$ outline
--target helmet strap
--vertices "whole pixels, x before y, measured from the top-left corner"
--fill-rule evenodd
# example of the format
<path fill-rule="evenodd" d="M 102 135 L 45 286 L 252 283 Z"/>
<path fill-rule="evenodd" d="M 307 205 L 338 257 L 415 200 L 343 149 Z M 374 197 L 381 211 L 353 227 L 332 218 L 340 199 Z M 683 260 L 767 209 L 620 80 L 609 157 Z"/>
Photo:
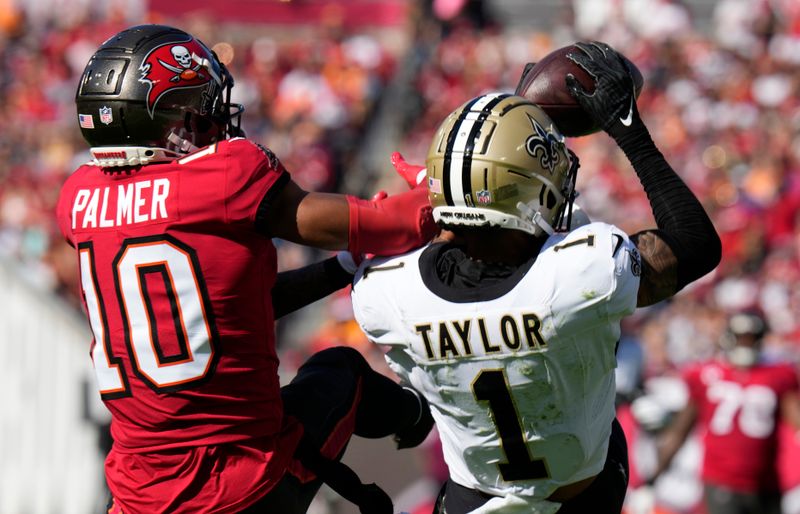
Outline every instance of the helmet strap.
<path fill-rule="evenodd" d="M 554 231 L 553 227 L 544 219 L 540 212 L 536 211 L 526 204 L 520 201 L 516 206 L 519 210 L 523 218 L 529 220 L 531 223 L 540 228 L 549 235 L 553 235 Z"/>
<path fill-rule="evenodd" d="M 177 134 L 175 132 L 171 132 L 167 137 L 167 141 L 173 144 L 177 150 L 177 153 L 183 154 L 187 154 L 195 151 L 200 149 L 190 141 L 186 139 L 181 137 Z"/>
<path fill-rule="evenodd" d="M 532 218 L 532 222 L 543 230 L 549 235 L 551 235 L 555 232 L 553 227 L 547 222 L 541 214 L 537 210 Z"/>

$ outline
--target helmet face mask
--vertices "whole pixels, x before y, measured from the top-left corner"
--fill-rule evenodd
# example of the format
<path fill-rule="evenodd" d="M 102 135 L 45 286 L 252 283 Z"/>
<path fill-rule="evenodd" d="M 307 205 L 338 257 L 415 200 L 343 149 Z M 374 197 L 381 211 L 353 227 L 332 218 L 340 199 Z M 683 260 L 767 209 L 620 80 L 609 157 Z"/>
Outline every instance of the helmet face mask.
<path fill-rule="evenodd" d="M 156 25 L 142 25 L 125 30 L 107 40 L 95 53 L 86 66 L 76 94 L 76 105 L 82 134 L 91 147 L 96 164 L 103 166 L 126 166 L 171 159 L 220 140 L 239 135 L 239 118 L 244 108 L 230 103 L 230 93 L 234 80 L 226 68 L 204 44 L 187 33 L 171 27 Z"/>
<path fill-rule="evenodd" d="M 551 234 L 569 224 L 570 208 L 575 196 L 575 181 L 578 165 L 577 160 L 566 147 L 564 138 L 547 115 L 537 106 L 521 97 L 490 93 L 471 100 L 449 115 L 437 131 L 426 159 L 429 193 L 435 221 L 445 225 L 490 226 L 519 230 L 535 235 Z"/>

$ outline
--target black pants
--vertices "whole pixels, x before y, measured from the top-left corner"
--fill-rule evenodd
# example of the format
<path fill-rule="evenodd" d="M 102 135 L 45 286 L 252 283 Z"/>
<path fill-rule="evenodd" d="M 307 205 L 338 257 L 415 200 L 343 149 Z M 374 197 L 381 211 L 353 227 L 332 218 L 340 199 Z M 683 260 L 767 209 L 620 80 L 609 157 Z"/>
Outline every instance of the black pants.
<path fill-rule="evenodd" d="M 285 414 L 297 418 L 304 427 L 303 444 L 333 452 L 332 459 L 341 459 L 352 434 L 372 438 L 388 436 L 415 422 L 420 413 L 417 398 L 386 377 L 374 371 L 360 354 L 352 348 L 337 347 L 324 350 L 314 355 L 299 369 L 296 377 L 281 390 Z M 282 480 L 264 497 L 240 514 L 296 514 L 305 513 L 322 484 L 319 478 L 309 479 L 286 473 Z"/>
<path fill-rule="evenodd" d="M 629 471 L 627 444 L 623 430 L 616 418 L 612 424 L 612 429 L 607 456 L 604 467 L 589 487 L 572 499 L 562 504 L 557 514 L 617 514 L 621 512 L 627 488 Z M 433 514 L 465 514 L 487 503 L 493 496 L 473 489 L 467 488 L 448 480 L 440 493 Z"/>

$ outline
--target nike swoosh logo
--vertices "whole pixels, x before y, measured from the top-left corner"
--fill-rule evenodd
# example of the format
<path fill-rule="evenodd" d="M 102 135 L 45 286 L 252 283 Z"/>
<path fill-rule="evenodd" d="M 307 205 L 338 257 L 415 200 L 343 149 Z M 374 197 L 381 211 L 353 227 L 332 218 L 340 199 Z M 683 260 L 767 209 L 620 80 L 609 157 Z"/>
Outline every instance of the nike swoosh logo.
<path fill-rule="evenodd" d="M 619 120 L 624 126 L 629 127 L 632 123 L 632 118 L 633 106 L 634 98 L 632 95 L 628 114 L 627 115 L 627 116 L 623 118 L 619 118 Z"/>

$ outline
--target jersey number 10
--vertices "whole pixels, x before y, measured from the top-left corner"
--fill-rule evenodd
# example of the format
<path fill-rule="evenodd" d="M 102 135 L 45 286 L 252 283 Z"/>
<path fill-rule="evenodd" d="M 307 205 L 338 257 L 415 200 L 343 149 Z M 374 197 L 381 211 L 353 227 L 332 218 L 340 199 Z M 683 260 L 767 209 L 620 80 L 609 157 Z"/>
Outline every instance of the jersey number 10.
<path fill-rule="evenodd" d="M 101 396 L 106 400 L 130 395 L 130 388 L 122 359 L 114 355 L 111 349 L 107 308 L 118 305 L 125 342 L 134 374 L 149 387 L 158 392 L 170 392 L 196 385 L 213 371 L 217 336 L 212 316 L 210 303 L 194 250 L 166 234 L 152 237 L 126 239 L 112 264 L 117 302 L 104 301 L 98 282 L 92 243 L 79 244 L 81 283 L 95 343 L 91 352 Z M 158 334 L 170 332 L 175 335 L 178 352 L 171 355 L 165 353 Z M 160 294 L 148 290 L 148 286 L 158 286 Z M 164 298 L 157 304 L 153 298 Z"/>

